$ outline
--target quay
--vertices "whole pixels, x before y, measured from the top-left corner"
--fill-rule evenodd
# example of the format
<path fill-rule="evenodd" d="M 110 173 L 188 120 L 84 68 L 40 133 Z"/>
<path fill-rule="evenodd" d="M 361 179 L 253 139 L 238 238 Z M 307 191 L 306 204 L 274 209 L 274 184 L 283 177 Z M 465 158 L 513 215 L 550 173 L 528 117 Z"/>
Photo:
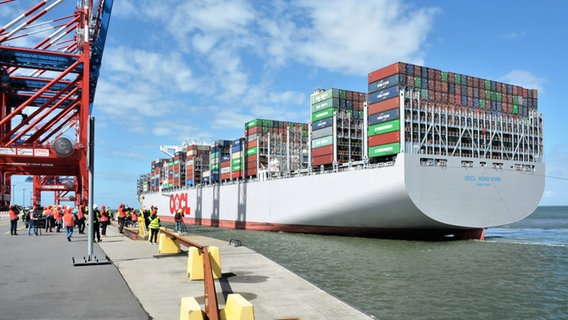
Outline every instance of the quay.
<path fill-rule="evenodd" d="M 113 227 L 107 228 L 107 236 L 94 245 L 94 255 L 98 258 L 108 258 L 113 264 L 101 265 L 73 266 L 72 258 L 87 256 L 87 235 L 75 232 L 71 242 L 67 241 L 64 232 L 28 236 L 20 221 L 19 236 L 9 235 L 9 220 L 2 218 L 0 222 L 0 239 L 3 255 L 0 265 L 0 292 L 3 298 L 0 302 L 0 319 L 108 319 L 112 318 L 129 319 L 179 319 L 181 297 L 194 297 L 202 307 L 205 302 L 203 281 L 190 281 L 186 275 L 188 259 L 186 247 L 180 254 L 166 255 L 159 254 L 157 246 L 143 240 L 134 240 L 121 234 Z M 237 293 L 253 304 L 255 319 L 374 319 L 320 289 L 267 258 L 244 246 L 235 246 L 221 240 L 191 234 L 185 235 L 190 241 L 219 248 L 221 260 L 222 278 L 214 280 L 219 308 L 223 308 L 228 294 Z"/>

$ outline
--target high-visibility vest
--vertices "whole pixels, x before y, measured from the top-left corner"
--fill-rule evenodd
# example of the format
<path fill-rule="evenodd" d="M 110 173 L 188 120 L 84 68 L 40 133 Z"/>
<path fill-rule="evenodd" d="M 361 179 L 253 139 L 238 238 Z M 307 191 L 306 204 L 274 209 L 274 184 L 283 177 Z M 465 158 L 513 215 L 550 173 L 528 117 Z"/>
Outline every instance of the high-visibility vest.
<path fill-rule="evenodd" d="M 69 227 L 74 226 L 74 218 L 72 214 L 70 213 L 65 213 L 63 217 L 64 226 Z"/>
<path fill-rule="evenodd" d="M 149 228 L 152 229 L 159 229 L 160 227 L 160 221 L 158 216 L 154 217 L 156 218 L 151 219 L 150 223 L 149 224 Z"/>
<path fill-rule="evenodd" d="M 10 220 L 14 220 L 18 219 L 18 216 L 16 212 L 14 212 L 16 211 L 11 209 L 10 208 L 9 213 Z"/>

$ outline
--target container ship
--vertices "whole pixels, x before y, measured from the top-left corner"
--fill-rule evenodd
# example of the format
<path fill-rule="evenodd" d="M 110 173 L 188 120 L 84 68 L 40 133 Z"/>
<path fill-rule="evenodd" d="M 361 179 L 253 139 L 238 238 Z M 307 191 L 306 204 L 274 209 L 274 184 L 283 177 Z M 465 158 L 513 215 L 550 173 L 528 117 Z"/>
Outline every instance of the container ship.
<path fill-rule="evenodd" d="M 209 145 L 192 144 L 176 147 L 170 157 L 153 161 L 150 173 L 142 175 L 138 182 L 138 195 L 143 207 L 157 206 L 162 221 L 173 221 L 174 213 L 180 209 L 185 213 L 185 222 L 190 224 L 239 229 L 365 236 L 384 238 L 431 238 L 482 239 L 486 228 L 508 224 L 525 218 L 537 208 L 544 190 L 543 117 L 538 111 L 537 90 L 407 63 L 398 62 L 368 74 L 368 91 L 362 92 L 338 89 L 316 90 L 310 96 L 310 119 L 306 124 L 255 118 L 244 125 L 244 136 L 230 140 L 219 140 Z"/>

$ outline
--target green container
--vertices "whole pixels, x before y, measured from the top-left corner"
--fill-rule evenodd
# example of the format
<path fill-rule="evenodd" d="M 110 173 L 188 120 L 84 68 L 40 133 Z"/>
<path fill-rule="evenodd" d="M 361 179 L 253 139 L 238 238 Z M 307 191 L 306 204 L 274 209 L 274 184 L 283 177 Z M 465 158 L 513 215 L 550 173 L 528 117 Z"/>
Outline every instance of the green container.
<path fill-rule="evenodd" d="M 518 104 L 519 102 L 519 96 L 513 96 L 513 104 Z"/>
<path fill-rule="evenodd" d="M 454 79 L 454 83 L 457 84 L 461 84 L 462 82 L 462 78 L 461 74 L 455 74 Z"/>
<path fill-rule="evenodd" d="M 245 124 L 245 129 L 250 129 L 250 128 L 258 126 L 259 122 L 260 119 L 255 119 L 251 121 L 250 121 Z"/>
<path fill-rule="evenodd" d="M 230 161 L 232 161 L 232 165 L 240 165 L 242 162 L 242 158 L 238 157 L 240 158 L 235 158 Z"/>
<path fill-rule="evenodd" d="M 397 154 L 400 152 L 400 144 L 398 143 L 390 143 L 392 144 L 387 144 L 378 146 L 370 147 L 369 150 L 369 157 L 377 157 L 390 155 Z"/>
<path fill-rule="evenodd" d="M 237 172 L 242 170 L 242 165 L 240 164 L 236 165 L 232 165 L 231 169 L 232 171 L 233 172 Z"/>
<path fill-rule="evenodd" d="M 311 112 L 314 113 L 333 107 L 339 107 L 339 99 L 337 98 L 332 98 L 325 100 L 312 105 L 311 108 Z"/>
<path fill-rule="evenodd" d="M 400 120 L 398 119 L 374 125 L 369 127 L 369 130 L 368 135 L 371 136 L 395 131 L 400 130 Z"/>
<path fill-rule="evenodd" d="M 441 80 L 444 82 L 448 82 L 448 72 L 441 72 Z"/>
<path fill-rule="evenodd" d="M 210 166 L 210 170 L 218 170 L 219 168 L 219 163 L 212 163 Z"/>
<path fill-rule="evenodd" d="M 333 144 L 333 136 L 325 136 L 327 137 L 317 138 L 319 139 L 312 140 L 312 148 L 316 148 L 325 146 Z"/>
<path fill-rule="evenodd" d="M 502 93 L 498 92 L 496 92 L 495 95 L 495 100 L 499 102 L 502 102 Z"/>
<path fill-rule="evenodd" d="M 429 96 L 428 94 L 428 90 L 426 89 L 421 89 L 421 99 L 427 100 Z"/>
<path fill-rule="evenodd" d="M 329 108 L 312 114 L 311 118 L 312 122 L 318 121 L 327 118 L 332 117 L 337 108 Z"/>
<path fill-rule="evenodd" d="M 481 109 L 485 109 L 486 107 L 486 100 L 484 99 L 480 99 L 479 102 L 479 106 Z"/>
<path fill-rule="evenodd" d="M 490 90 L 491 88 L 491 81 L 489 80 L 485 80 L 485 88 L 486 90 Z"/>
<path fill-rule="evenodd" d="M 257 147 L 252 147 L 254 148 L 250 148 L 246 150 L 246 156 L 256 155 L 258 150 L 257 151 Z"/>
<path fill-rule="evenodd" d="M 335 89 L 334 88 L 318 93 L 311 96 L 310 101 L 312 105 L 331 98 L 339 98 L 340 96 L 339 89 Z"/>
<path fill-rule="evenodd" d="M 518 105 L 513 105 L 513 112 L 514 114 L 518 114 L 519 113 L 519 109 Z"/>
<path fill-rule="evenodd" d="M 419 88 L 421 88 L 422 84 L 422 80 L 421 77 L 414 77 L 414 87 Z"/>

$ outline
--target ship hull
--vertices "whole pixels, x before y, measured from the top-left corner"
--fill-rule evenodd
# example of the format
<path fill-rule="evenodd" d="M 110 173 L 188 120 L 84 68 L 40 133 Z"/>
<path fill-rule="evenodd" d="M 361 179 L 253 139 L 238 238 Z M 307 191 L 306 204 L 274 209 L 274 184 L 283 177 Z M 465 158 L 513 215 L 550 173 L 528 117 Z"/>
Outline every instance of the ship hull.
<path fill-rule="evenodd" d="M 421 166 L 425 159 L 419 155 L 400 153 L 394 162 L 365 169 L 361 168 L 338 172 L 259 181 L 243 181 L 177 190 L 172 192 L 142 193 L 145 208 L 158 205 L 158 212 L 163 221 L 173 221 L 174 212 L 179 209 L 189 212 L 184 221 L 191 224 L 226 228 L 310 233 L 412 238 L 437 237 L 451 235 L 461 238 L 482 238 L 484 228 L 507 224 L 523 219 L 536 209 L 544 189 L 544 164 L 538 164 L 530 173 L 512 169 L 513 163 L 502 161 L 503 166 L 497 170 L 490 165 L 482 167 L 475 163 L 472 167 L 463 167 L 461 157 L 445 157 L 445 166 Z"/>

